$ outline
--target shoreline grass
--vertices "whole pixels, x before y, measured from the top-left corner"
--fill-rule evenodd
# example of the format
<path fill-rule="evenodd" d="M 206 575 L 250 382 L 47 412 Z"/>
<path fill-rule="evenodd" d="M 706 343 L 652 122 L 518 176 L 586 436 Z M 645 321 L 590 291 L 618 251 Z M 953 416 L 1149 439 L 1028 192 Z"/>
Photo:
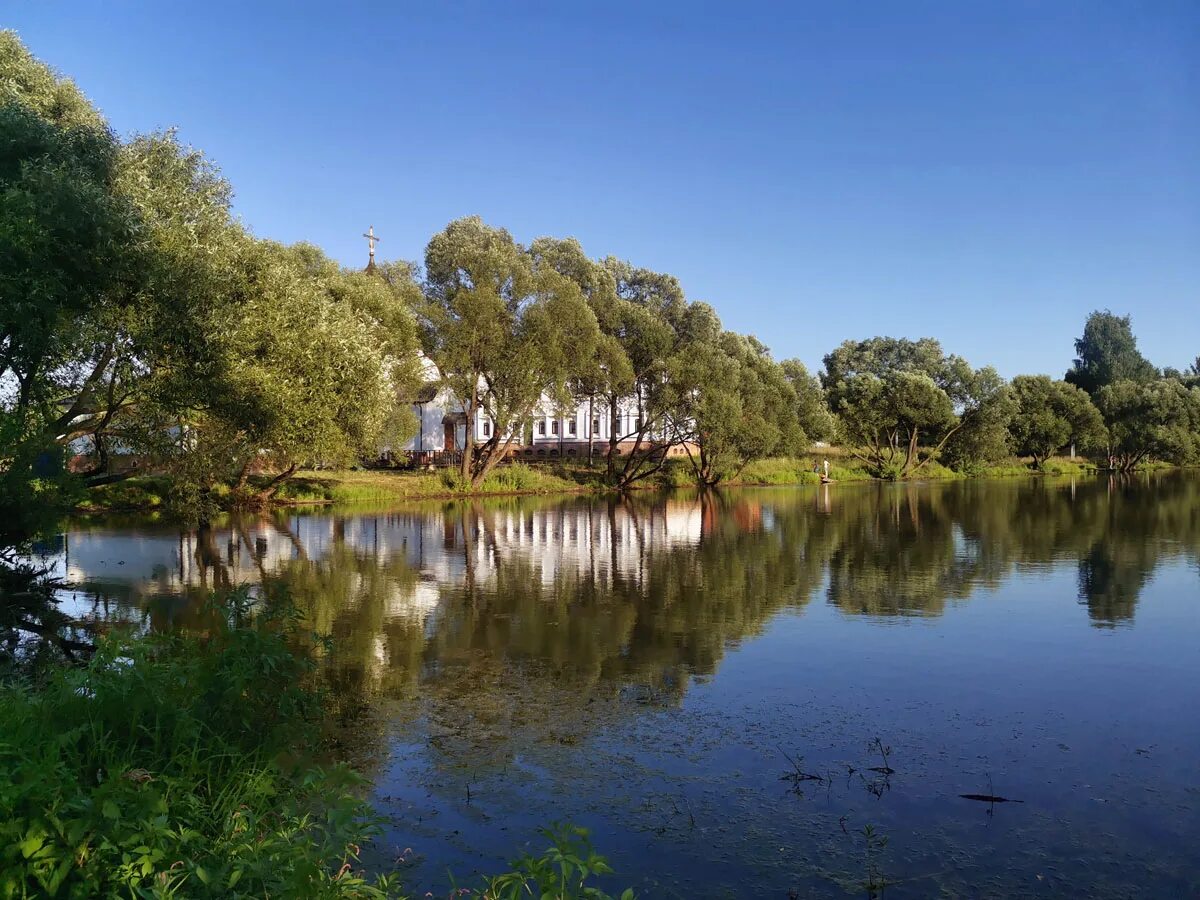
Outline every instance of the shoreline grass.
<path fill-rule="evenodd" d="M 289 507 L 535 495 L 602 494 L 615 490 L 604 481 L 604 467 L 563 463 L 531 465 L 519 462 L 496 468 L 475 491 L 463 487 L 455 470 L 444 469 L 431 472 L 366 469 L 340 470 L 303 470 L 282 486 L 272 506 Z M 879 481 L 863 464 L 842 448 L 832 447 L 795 457 L 770 458 L 751 462 L 737 477 L 721 482 L 721 487 L 812 485 L 820 483 L 824 460 L 830 460 L 829 476 L 833 482 Z M 163 475 L 140 475 L 121 482 L 91 489 L 74 511 L 87 514 L 165 510 L 169 507 L 171 480 Z M 1102 471 L 1087 460 L 1058 457 L 1045 461 L 1039 470 L 1028 460 L 1014 458 L 967 473 L 952 470 L 936 462 L 928 463 L 906 480 L 917 481 L 993 478 L 1088 476 Z M 695 487 L 692 471 L 685 461 L 673 460 L 655 477 L 637 486 L 641 490 Z M 1171 467 L 1157 462 L 1141 466 L 1138 471 Z M 229 497 L 229 489 L 220 487 L 214 492 L 219 500 Z"/>

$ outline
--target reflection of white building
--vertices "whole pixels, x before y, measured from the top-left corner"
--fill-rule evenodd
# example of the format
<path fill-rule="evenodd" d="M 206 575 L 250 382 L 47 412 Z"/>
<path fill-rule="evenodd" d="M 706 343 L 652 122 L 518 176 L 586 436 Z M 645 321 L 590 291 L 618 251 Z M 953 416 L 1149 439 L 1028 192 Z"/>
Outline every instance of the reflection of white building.
<path fill-rule="evenodd" d="M 352 516 L 300 514 L 285 518 L 255 520 L 198 533 L 149 528 L 126 531 L 103 529 L 68 532 L 47 558 L 70 591 L 88 593 L 137 604 L 150 597 L 176 595 L 191 589 L 211 589 L 257 583 L 297 560 L 325 563 L 335 553 L 349 551 L 391 573 L 402 567 L 407 577 L 396 579 L 385 600 L 387 616 L 429 616 L 440 603 L 443 590 L 471 583 L 480 589 L 493 582 L 504 565 L 519 562 L 529 566 L 541 583 L 548 585 L 564 575 L 588 576 L 609 584 L 614 577 L 639 580 L 658 553 L 700 543 L 704 517 L 700 502 L 668 501 L 651 507 L 631 504 L 570 503 L 534 509 L 515 507 L 452 507 L 447 510 Z"/>

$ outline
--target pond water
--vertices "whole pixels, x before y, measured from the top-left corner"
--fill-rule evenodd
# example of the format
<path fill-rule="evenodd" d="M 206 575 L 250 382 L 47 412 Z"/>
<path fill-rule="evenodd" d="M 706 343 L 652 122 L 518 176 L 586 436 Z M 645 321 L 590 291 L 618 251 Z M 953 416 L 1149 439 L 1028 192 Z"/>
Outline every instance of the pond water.
<path fill-rule="evenodd" d="M 42 548 L 68 580 L 67 603 L 78 616 L 131 616 L 151 626 L 187 619 L 206 591 L 246 582 L 285 585 L 317 630 L 336 639 L 325 666 L 348 711 L 344 750 L 371 774 L 376 803 L 391 822 L 370 863 L 401 866 L 413 893 L 445 893 L 448 869 L 462 882 L 499 867 L 521 849 L 545 846 L 535 829 L 557 819 L 586 825 L 620 874 L 607 887 L 630 885 L 651 897 L 867 896 L 869 883 L 886 883 L 885 897 L 1200 896 L 1200 478 L 1192 472 L 1118 479 L 843 485 L 641 496 L 629 500 L 524 498 L 361 511 L 334 510 L 233 521 L 202 533 L 113 520 L 79 526 Z M 1015 803 L 965 799 L 963 794 L 1002 796 Z"/>

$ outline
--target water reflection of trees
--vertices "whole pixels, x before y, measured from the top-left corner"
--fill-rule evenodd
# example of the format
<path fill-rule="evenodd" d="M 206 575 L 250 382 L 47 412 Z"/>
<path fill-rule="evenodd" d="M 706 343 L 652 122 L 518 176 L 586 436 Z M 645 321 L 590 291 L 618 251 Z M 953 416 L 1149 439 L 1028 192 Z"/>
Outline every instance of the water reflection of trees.
<path fill-rule="evenodd" d="M 622 499 L 533 499 L 437 504 L 375 514 L 302 514 L 240 519 L 192 533 L 165 528 L 80 530 L 67 536 L 64 566 L 80 595 L 146 610 L 156 626 L 190 621 L 209 592 L 248 583 L 286 592 L 314 631 L 334 639 L 322 662 L 333 695 L 353 712 L 366 694 L 404 705 L 392 722 L 421 722 L 423 751 L 454 792 L 463 778 L 508 770 L 548 748 L 572 744 L 644 709 L 679 704 L 693 678 L 713 674 L 730 648 L 762 631 L 783 609 L 799 609 L 821 597 L 847 617 L 933 616 L 1018 572 L 1076 568 L 1078 596 L 1094 626 L 1114 626 L 1131 620 L 1141 592 L 1162 561 L 1183 556 L 1200 562 L 1200 477 L 1169 475 L 1072 483 L 1037 479 L 914 485 L 842 485 L 797 491 L 776 489 Z M 384 745 L 384 727 L 364 727 L 352 738 L 367 757 Z"/>
<path fill-rule="evenodd" d="M 658 698 L 679 697 L 690 675 L 712 674 L 728 646 L 760 630 L 779 608 L 804 604 L 822 581 L 823 554 L 800 552 L 827 523 L 803 514 L 785 515 L 762 527 L 762 503 L 713 496 L 692 501 L 640 500 L 562 504 L 526 512 L 482 503 L 449 505 L 417 527 L 436 538 L 438 552 L 422 563 L 404 555 L 380 556 L 338 543 L 318 556 L 292 558 L 266 576 L 268 583 L 284 586 L 318 631 L 334 635 L 339 678 L 400 694 L 427 676 L 444 681 L 451 672 L 486 682 L 477 669 L 495 664 L 548 678 L 571 692 L 638 686 Z M 411 601 L 423 587 L 425 602 Z"/>
<path fill-rule="evenodd" d="M 995 587 L 1013 571 L 1043 568 L 1074 560 L 1078 569 L 1078 595 L 1096 625 L 1112 625 L 1131 619 L 1139 594 L 1162 560 L 1182 555 L 1200 555 L 1200 480 L 1178 472 L 1171 475 L 1079 482 L 1025 479 L 1002 483 L 969 481 L 943 485 L 878 485 L 843 497 L 839 536 L 829 555 L 829 600 L 845 612 L 880 616 L 941 614 L 947 602 L 965 599 L 978 587 Z"/>
<path fill-rule="evenodd" d="M 1075 564 L 1079 599 L 1098 626 L 1130 620 L 1143 587 L 1163 559 L 1200 556 L 1200 478 L 1177 473 L 1077 483 L 1034 479 L 918 485 L 843 485 L 803 491 L 769 490 L 616 500 L 521 500 L 440 504 L 375 515 L 293 515 L 229 521 L 228 525 L 182 534 L 166 530 L 97 536 L 93 543 L 125 539 L 138 554 L 157 541 L 170 558 L 147 564 L 141 586 L 112 580 L 114 571 L 135 580 L 134 572 L 112 566 L 91 581 L 95 596 L 151 599 L 157 622 L 178 621 L 190 598 L 250 581 L 286 588 L 318 633 L 332 635 L 338 648 L 330 670 L 342 687 L 411 697 L 417 685 L 463 674 L 487 682 L 486 665 L 553 682 L 567 692 L 634 691 L 657 702 L 679 698 L 691 676 L 713 673 L 728 647 L 758 632 L 781 608 L 802 606 L 823 588 L 828 602 L 848 615 L 932 616 L 981 587 L 997 586 L 1014 571 Z M 81 553 L 80 589 L 88 587 L 87 554 Z M 87 531 L 67 536 L 81 545 Z"/>
<path fill-rule="evenodd" d="M 713 674 L 728 648 L 759 632 L 781 609 L 802 607 L 823 590 L 829 602 L 847 615 L 932 616 L 981 587 L 996 587 L 1014 572 L 1076 564 L 1079 594 L 1094 624 L 1111 625 L 1131 618 L 1139 593 L 1163 558 L 1200 552 L 1200 480 L 1164 476 L 1147 481 L 960 483 L 939 485 L 847 486 L 831 495 L 781 491 L 742 492 L 683 499 L 662 498 L 558 503 L 452 504 L 409 518 L 405 548 L 382 549 L 362 536 L 387 532 L 387 523 L 330 524 L 331 541 L 318 552 L 296 552 L 263 578 L 287 589 L 319 632 L 333 635 L 337 649 L 327 662 L 333 684 L 348 695 L 368 690 L 411 700 L 433 736 L 430 751 L 443 760 L 470 760 L 472 772 L 511 764 L 524 740 L 570 742 L 641 706 L 678 703 L 692 677 Z"/>

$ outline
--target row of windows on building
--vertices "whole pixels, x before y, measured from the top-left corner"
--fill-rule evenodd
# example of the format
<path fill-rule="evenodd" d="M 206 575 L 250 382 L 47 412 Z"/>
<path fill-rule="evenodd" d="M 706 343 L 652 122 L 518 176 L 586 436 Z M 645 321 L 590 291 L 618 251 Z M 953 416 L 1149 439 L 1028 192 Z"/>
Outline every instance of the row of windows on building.
<path fill-rule="evenodd" d="M 555 436 L 560 436 L 560 420 L 549 420 L 549 433 L 547 429 L 547 420 L 543 419 L 536 424 L 536 432 L 538 437 Z M 627 417 L 622 417 L 621 422 L 630 424 L 629 433 L 635 433 L 641 429 L 641 418 Z M 566 422 L 566 436 L 578 437 L 578 422 L 574 418 Z M 490 437 L 492 433 L 492 423 L 485 419 L 482 424 L 482 433 L 484 437 Z M 593 418 L 592 423 L 592 436 L 598 435 L 601 431 L 601 418 Z"/>

